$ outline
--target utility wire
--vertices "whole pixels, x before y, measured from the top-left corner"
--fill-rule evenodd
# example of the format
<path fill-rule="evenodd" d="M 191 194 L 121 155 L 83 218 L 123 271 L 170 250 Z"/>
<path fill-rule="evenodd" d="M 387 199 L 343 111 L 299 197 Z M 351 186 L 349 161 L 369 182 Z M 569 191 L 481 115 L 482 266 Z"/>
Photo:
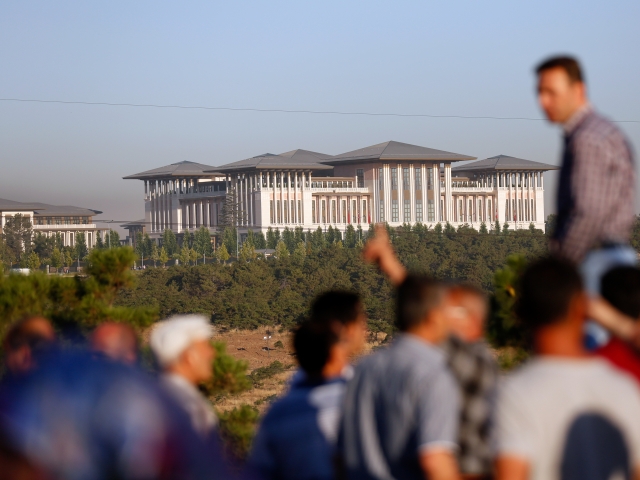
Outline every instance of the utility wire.
<path fill-rule="evenodd" d="M 504 120 L 537 121 L 544 121 L 544 118 L 522 117 L 482 116 L 452 115 L 419 114 L 384 112 L 357 112 L 335 111 L 307 110 L 272 109 L 246 108 L 222 107 L 198 106 L 174 105 L 125 103 L 98 102 L 30 99 L 10 98 L 0 98 L 0 101 L 5 102 L 37 103 L 50 104 L 127 107 L 196 110 L 225 111 L 271 113 L 304 114 L 329 115 L 385 117 L 432 118 L 473 119 Z M 612 120 L 617 123 L 640 123 L 640 120 Z"/>

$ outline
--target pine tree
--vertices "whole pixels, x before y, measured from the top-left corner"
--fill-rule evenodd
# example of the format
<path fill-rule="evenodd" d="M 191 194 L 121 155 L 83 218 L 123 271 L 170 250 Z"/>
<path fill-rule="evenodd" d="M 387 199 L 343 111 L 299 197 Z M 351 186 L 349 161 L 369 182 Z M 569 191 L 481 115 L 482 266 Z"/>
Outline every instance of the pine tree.
<path fill-rule="evenodd" d="M 277 244 L 277 240 L 275 236 L 275 233 L 272 227 L 268 227 L 266 237 L 266 248 L 271 249 L 275 249 L 275 248 Z"/>
<path fill-rule="evenodd" d="M 275 254 L 276 258 L 281 259 L 283 259 L 289 256 L 289 251 L 284 241 L 280 240 L 276 246 L 276 250 Z"/>
<path fill-rule="evenodd" d="M 500 222 L 497 220 L 496 219 L 493 230 L 495 234 L 499 234 L 501 233 L 501 229 Z"/>
<path fill-rule="evenodd" d="M 255 243 L 255 248 L 258 249 L 265 249 L 267 248 L 266 244 L 266 240 L 264 235 L 261 231 L 256 234 L 254 239 Z"/>
<path fill-rule="evenodd" d="M 28 257 L 27 266 L 32 272 L 38 270 L 41 264 L 40 260 L 38 256 L 35 252 L 31 252 Z"/>
<path fill-rule="evenodd" d="M 201 226 L 196 232 L 194 238 L 193 247 L 196 252 L 206 260 L 206 256 L 212 256 L 212 251 L 211 236 L 209 231 L 207 227 Z"/>
<path fill-rule="evenodd" d="M 353 226 L 354 225 L 349 224 L 346 229 L 344 243 L 347 248 L 354 248 L 357 240 L 356 237 L 356 232 Z"/>
<path fill-rule="evenodd" d="M 163 245 L 160 250 L 158 259 L 163 267 L 165 267 L 170 258 L 164 246 Z"/>
<path fill-rule="evenodd" d="M 167 255 L 171 257 L 178 251 L 178 245 L 176 237 L 173 231 L 167 228 L 163 233 L 162 238 L 162 245 L 166 250 Z"/>
<path fill-rule="evenodd" d="M 282 240 L 285 244 L 286 245 L 289 252 L 289 253 L 293 253 L 294 250 L 296 245 L 294 234 L 288 227 L 285 227 L 285 228 L 282 235 Z"/>
<path fill-rule="evenodd" d="M 62 255 L 61 251 L 56 247 L 54 247 L 54 248 L 51 255 L 51 266 L 57 269 L 62 267 L 63 262 Z"/>
<path fill-rule="evenodd" d="M 84 259 L 88 254 L 88 249 L 84 233 L 79 231 L 76 235 L 75 243 L 76 251 L 76 256 L 81 259 Z"/>
<path fill-rule="evenodd" d="M 480 228 L 479 233 L 483 234 L 487 234 L 488 232 L 487 226 L 485 222 L 482 222 Z"/>
<path fill-rule="evenodd" d="M 149 257 L 153 262 L 155 268 L 159 259 L 159 251 L 156 243 L 153 243 L 151 249 L 150 257 Z"/>

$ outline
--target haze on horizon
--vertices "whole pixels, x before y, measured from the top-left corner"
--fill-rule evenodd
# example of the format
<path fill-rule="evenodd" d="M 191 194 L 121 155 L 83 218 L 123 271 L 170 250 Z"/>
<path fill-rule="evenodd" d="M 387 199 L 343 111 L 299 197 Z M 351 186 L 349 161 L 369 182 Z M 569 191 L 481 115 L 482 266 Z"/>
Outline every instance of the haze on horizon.
<path fill-rule="evenodd" d="M 22 2 L 6 0 L 0 4 L 0 98 L 274 109 L 542 118 L 534 96 L 533 65 L 551 54 L 568 53 L 578 56 L 585 67 L 590 96 L 597 109 L 614 119 L 639 121 L 621 124 L 636 152 L 640 151 L 640 64 L 633 48 L 640 43 L 640 2 L 628 0 L 607 4 L 594 1 L 482 2 L 456 1 L 439 4 L 432 2 L 180 2 Z M 484 158 L 502 154 L 558 165 L 561 139 L 559 130 L 543 121 L 294 114 L 23 103 L 0 101 L 0 198 L 79 206 L 103 211 L 102 219 L 135 220 L 144 217 L 142 182 L 121 180 L 123 176 L 184 160 L 219 165 L 264 153 L 280 153 L 297 148 L 337 154 L 390 139 Z M 552 212 L 556 173 L 546 175 L 546 213 Z"/>

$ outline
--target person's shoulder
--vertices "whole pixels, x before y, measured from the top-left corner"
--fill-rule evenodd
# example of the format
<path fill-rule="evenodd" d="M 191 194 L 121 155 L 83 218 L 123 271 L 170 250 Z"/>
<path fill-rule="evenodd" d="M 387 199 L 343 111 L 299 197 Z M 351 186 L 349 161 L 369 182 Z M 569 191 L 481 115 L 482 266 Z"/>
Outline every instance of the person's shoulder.
<path fill-rule="evenodd" d="M 576 142 L 603 141 L 613 141 L 626 143 L 625 137 L 621 129 L 611 120 L 599 112 L 592 110 L 577 129 L 575 133 Z"/>
<path fill-rule="evenodd" d="M 631 375 L 625 371 L 613 365 L 605 358 L 596 357 L 592 361 L 594 364 L 594 371 L 593 376 L 604 386 L 609 389 L 610 388 L 612 393 L 617 392 L 625 391 L 636 397 L 637 397 L 640 402 L 640 392 L 636 383 Z"/>

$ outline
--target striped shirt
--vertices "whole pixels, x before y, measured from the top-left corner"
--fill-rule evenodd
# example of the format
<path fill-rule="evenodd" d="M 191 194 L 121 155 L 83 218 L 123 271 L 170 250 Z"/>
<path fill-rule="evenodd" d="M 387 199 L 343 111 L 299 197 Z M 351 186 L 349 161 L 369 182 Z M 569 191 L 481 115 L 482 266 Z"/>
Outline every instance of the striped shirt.
<path fill-rule="evenodd" d="M 554 236 L 556 252 L 576 262 L 582 261 L 589 250 L 605 243 L 628 243 L 634 217 L 635 172 L 632 151 L 626 139 L 618 127 L 587 106 L 575 114 L 565 126 L 563 161 L 559 180 L 557 203 L 558 220 Z"/>

